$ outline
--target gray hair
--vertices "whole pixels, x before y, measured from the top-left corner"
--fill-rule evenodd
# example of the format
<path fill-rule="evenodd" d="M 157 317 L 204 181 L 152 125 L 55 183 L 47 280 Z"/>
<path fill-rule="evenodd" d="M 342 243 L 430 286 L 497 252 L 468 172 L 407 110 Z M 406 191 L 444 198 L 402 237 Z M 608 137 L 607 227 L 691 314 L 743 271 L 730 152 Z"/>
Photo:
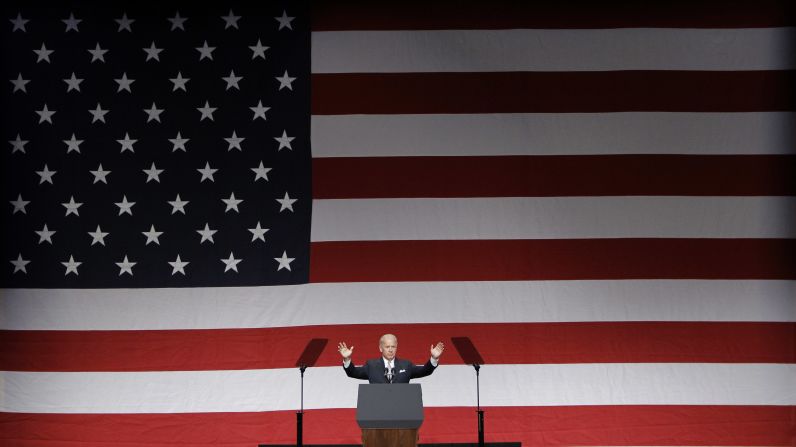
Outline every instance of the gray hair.
<path fill-rule="evenodd" d="M 384 343 L 385 339 L 390 338 L 394 339 L 397 346 L 398 342 L 398 340 L 396 336 L 392 334 L 385 334 L 381 336 L 379 340 L 379 345 L 380 347 L 384 345 Z"/>

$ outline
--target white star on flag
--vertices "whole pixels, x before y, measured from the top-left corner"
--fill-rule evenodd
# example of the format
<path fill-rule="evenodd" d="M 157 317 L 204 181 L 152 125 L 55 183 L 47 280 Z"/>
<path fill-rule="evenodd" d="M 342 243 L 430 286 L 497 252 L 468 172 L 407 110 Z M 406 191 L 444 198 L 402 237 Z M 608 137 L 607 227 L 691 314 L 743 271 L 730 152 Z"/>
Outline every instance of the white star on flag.
<path fill-rule="evenodd" d="M 267 111 L 271 108 L 269 107 L 265 107 L 262 105 L 262 101 L 260 100 L 257 105 L 258 106 L 252 107 L 249 108 L 254 112 L 254 115 L 253 120 L 256 120 L 258 117 L 264 119 L 262 120 L 267 120 L 265 113 Z"/>
<path fill-rule="evenodd" d="M 37 110 L 36 113 L 39 114 L 40 118 L 38 123 L 40 124 L 46 121 L 50 123 L 51 124 L 53 123 L 51 117 L 57 112 L 48 110 L 48 108 L 47 104 L 44 104 L 44 106 L 42 110 Z"/>
<path fill-rule="evenodd" d="M 153 224 L 150 229 L 150 230 L 146 232 L 142 232 L 147 238 L 145 245 L 148 245 L 153 242 L 158 245 L 160 245 L 159 238 L 164 232 L 157 232 Z"/>
<path fill-rule="evenodd" d="M 286 69 L 282 77 L 275 77 L 275 79 L 279 81 L 280 85 L 278 89 L 278 90 L 282 90 L 282 88 L 287 88 L 292 91 L 292 82 L 297 78 L 295 77 L 289 77 L 288 73 Z"/>
<path fill-rule="evenodd" d="M 286 192 L 283 199 L 275 199 L 276 201 L 280 203 L 281 206 L 279 212 L 283 212 L 286 208 L 292 212 L 294 211 L 292 207 L 293 203 L 297 201 L 297 199 L 291 199 L 288 194 L 288 192 Z"/>
<path fill-rule="evenodd" d="M 9 143 L 13 146 L 12 150 L 12 154 L 18 151 L 23 152 L 21 153 L 26 153 L 24 146 L 26 144 L 30 141 L 26 140 L 21 140 L 20 134 L 17 134 L 16 139 L 14 140 L 9 140 Z"/>
<path fill-rule="evenodd" d="M 252 242 L 259 239 L 265 242 L 264 234 L 270 230 L 267 228 L 262 228 L 260 222 L 258 221 L 255 228 L 251 228 L 247 229 L 253 234 L 251 241 Z"/>
<path fill-rule="evenodd" d="M 83 19 L 77 19 L 75 18 L 73 13 L 70 13 L 70 17 L 68 19 L 64 19 L 62 20 L 66 25 L 66 27 L 65 32 L 69 32 L 70 30 L 74 30 L 75 32 L 79 32 L 78 25 L 82 20 Z"/>
<path fill-rule="evenodd" d="M 234 130 L 232 136 L 228 138 L 224 138 L 227 143 L 229 144 L 228 149 L 228 151 L 230 151 L 234 148 L 239 149 L 237 150 L 242 151 L 241 143 L 245 140 L 245 137 L 239 137 L 237 136 L 235 131 Z"/>
<path fill-rule="evenodd" d="M 160 184 L 159 175 L 165 171 L 164 169 L 157 169 L 154 161 L 149 169 L 144 169 L 143 172 L 147 175 L 146 184 L 153 180 Z"/>
<path fill-rule="evenodd" d="M 173 145 L 172 152 L 176 152 L 178 150 L 182 150 L 183 152 L 187 152 L 185 145 L 189 140 L 188 138 L 182 138 L 180 131 L 174 139 L 168 139 Z"/>
<path fill-rule="evenodd" d="M 92 63 L 98 60 L 104 63 L 105 62 L 104 57 L 105 53 L 109 52 L 108 51 L 107 49 L 103 49 L 101 48 L 99 43 L 97 43 L 95 49 L 91 49 L 87 50 L 91 53 L 92 57 L 91 62 Z"/>
<path fill-rule="evenodd" d="M 213 60 L 212 52 L 214 51 L 216 47 L 212 47 L 208 46 L 208 44 L 206 40 L 205 39 L 203 46 L 201 47 L 197 47 L 196 50 L 200 52 L 200 57 L 199 59 L 200 61 L 206 58 Z"/>
<path fill-rule="evenodd" d="M 99 225 L 98 225 L 96 230 L 93 232 L 88 232 L 88 233 L 92 238 L 91 246 L 92 244 L 92 246 L 97 243 L 101 244 L 101 245 L 105 246 L 105 243 L 104 238 L 110 233 L 106 232 L 102 232 L 102 231 Z"/>
<path fill-rule="evenodd" d="M 144 112 L 148 114 L 147 122 L 154 120 L 158 122 L 161 122 L 160 118 L 160 114 L 166 109 L 159 109 L 157 108 L 155 103 L 153 101 L 151 108 L 149 109 L 144 109 Z"/>
<path fill-rule="evenodd" d="M 278 271 L 284 268 L 288 270 L 288 271 L 292 271 L 290 265 L 290 263 L 294 261 L 296 259 L 287 257 L 286 251 L 283 251 L 283 255 L 279 258 L 274 258 L 279 264 L 277 270 Z"/>
<path fill-rule="evenodd" d="M 110 110 L 102 109 L 100 104 L 98 102 L 96 109 L 88 111 L 93 115 L 92 123 L 99 121 L 105 123 L 105 116 L 109 111 Z"/>
<path fill-rule="evenodd" d="M 37 60 L 37 64 L 43 60 L 49 63 L 51 62 L 49 58 L 49 56 L 55 51 L 53 50 L 48 50 L 45 45 L 43 42 L 40 50 L 33 50 L 37 55 L 38 56 Z"/>
<path fill-rule="evenodd" d="M 153 59 L 159 62 L 159 53 L 163 51 L 163 49 L 161 48 L 157 48 L 155 43 L 154 40 L 149 48 L 143 48 L 143 49 L 147 54 L 146 61 Z"/>
<path fill-rule="evenodd" d="M 63 141 L 67 146 L 67 153 L 69 153 L 73 151 L 79 153 L 80 153 L 80 149 L 79 145 L 85 140 L 77 140 L 75 135 L 73 132 L 70 140 L 63 140 Z"/>
<path fill-rule="evenodd" d="M 210 167 L 209 162 L 206 162 L 206 163 L 205 167 L 201 169 L 197 169 L 202 175 L 201 180 L 200 178 L 200 183 L 206 180 L 210 180 L 211 182 L 215 182 L 213 175 L 218 171 L 218 169 L 214 169 Z"/>
<path fill-rule="evenodd" d="M 171 91 L 175 91 L 179 89 L 185 91 L 183 92 L 187 92 L 186 83 L 191 79 L 189 78 L 183 78 L 180 71 L 179 73 L 179 70 L 176 78 L 170 78 L 170 81 L 174 84 L 173 86 L 173 90 Z"/>
<path fill-rule="evenodd" d="M 31 81 L 29 80 L 23 79 L 21 73 L 19 73 L 17 79 L 15 80 L 13 79 L 9 81 L 14 85 L 14 89 L 13 92 L 20 90 L 26 93 L 27 93 L 27 91 L 25 85 Z"/>
<path fill-rule="evenodd" d="M 128 79 L 125 71 L 120 79 L 113 79 L 118 85 L 117 93 L 125 90 L 131 93 L 131 84 L 136 81 L 133 79 Z"/>
<path fill-rule="evenodd" d="M 123 261 L 115 263 L 120 269 L 119 276 L 125 273 L 127 273 L 133 277 L 132 267 L 138 263 L 136 262 L 132 262 L 128 260 L 128 256 L 126 254 Z"/>
<path fill-rule="evenodd" d="M 74 215 L 79 217 L 78 209 L 83 205 L 83 203 L 75 201 L 73 196 L 70 196 L 70 201 L 66 203 L 61 203 L 66 209 L 65 217 L 71 214 L 75 214 Z"/>
<path fill-rule="evenodd" d="M 230 75 L 226 77 L 222 77 L 223 80 L 227 83 L 226 90 L 228 90 L 233 87 L 236 89 L 240 90 L 240 88 L 238 84 L 239 81 L 243 79 L 243 77 L 241 76 L 237 76 L 234 74 L 234 70 L 230 70 Z"/>
<path fill-rule="evenodd" d="M 224 272 L 226 272 L 230 270 L 235 270 L 233 271 L 238 272 L 237 268 L 237 264 L 241 262 L 243 260 L 234 258 L 232 251 L 230 254 L 229 258 L 225 259 L 222 258 L 221 261 L 225 264 L 225 268 Z"/>
<path fill-rule="evenodd" d="M 239 213 L 238 206 L 243 200 L 241 199 L 236 199 L 233 191 L 228 199 L 221 199 L 226 205 L 225 213 L 231 211 L 229 210 L 233 210 Z"/>
<path fill-rule="evenodd" d="M 120 216 L 125 213 L 129 214 L 131 216 L 133 215 L 132 210 L 132 206 L 134 206 L 136 202 L 129 202 L 124 194 L 122 202 L 116 202 L 115 205 L 119 207 L 119 211 L 118 215 Z"/>
<path fill-rule="evenodd" d="M 179 254 L 174 262 L 170 261 L 167 263 L 172 266 L 173 270 L 172 272 L 172 276 L 178 272 L 185 276 L 184 268 L 191 262 L 187 261 L 182 261 Z"/>
<path fill-rule="evenodd" d="M 120 153 L 126 151 L 124 150 L 129 150 L 130 152 L 134 152 L 134 150 L 133 145 L 139 140 L 135 139 L 131 139 L 129 136 L 129 133 L 125 133 L 125 135 L 124 139 L 119 140 L 115 140 L 122 146 L 120 152 Z"/>
<path fill-rule="evenodd" d="M 225 24 L 225 29 L 232 27 L 238 30 L 238 26 L 237 21 L 242 17 L 234 15 L 233 11 L 230 8 L 229 14 L 226 16 L 221 16 L 222 20 L 224 20 Z"/>
<path fill-rule="evenodd" d="M 30 21 L 27 19 L 23 19 L 20 12 L 17 16 L 15 19 L 10 19 L 10 20 L 13 25 L 12 33 L 13 32 L 15 32 L 19 30 L 26 33 L 25 24 Z"/>
<path fill-rule="evenodd" d="M 287 136 L 286 131 L 287 130 L 283 130 L 283 133 L 281 137 L 274 137 L 274 138 L 278 143 L 279 141 L 279 146 L 278 151 L 279 151 L 284 148 L 286 148 L 290 150 L 292 150 L 291 142 L 296 138 Z"/>
<path fill-rule="evenodd" d="M 124 12 L 122 18 L 118 19 L 114 19 L 119 25 L 117 32 L 121 32 L 121 31 L 125 30 L 129 32 L 132 32 L 131 25 L 136 20 L 134 19 L 129 19 L 126 13 L 127 12 Z"/>
<path fill-rule="evenodd" d="M 209 228 L 209 224 L 206 223 L 204 229 L 200 230 L 196 230 L 202 237 L 200 241 L 200 244 L 206 241 L 210 241 L 211 243 L 215 243 L 213 239 L 213 235 L 219 230 L 212 230 Z"/>
<path fill-rule="evenodd" d="M 179 29 L 183 31 L 185 31 L 184 24 L 184 22 L 188 19 L 180 17 L 178 10 L 173 18 L 168 18 L 168 19 L 172 24 L 170 31 L 174 31 L 175 29 Z"/>
<path fill-rule="evenodd" d="M 46 222 L 43 226 L 42 230 L 34 232 L 40 237 L 38 244 L 41 244 L 46 241 L 52 245 L 53 244 L 52 237 L 56 232 L 55 230 L 49 230 Z"/>
<path fill-rule="evenodd" d="M 58 172 L 56 171 L 50 171 L 47 165 L 48 164 L 45 164 L 43 170 L 39 171 L 35 171 L 40 177 L 39 185 L 46 182 L 52 184 L 53 184 L 53 182 L 52 177 Z"/>
<path fill-rule="evenodd" d="M 94 179 L 93 184 L 100 182 L 108 184 L 106 177 L 111 173 L 111 171 L 107 171 L 103 169 L 102 164 L 99 164 L 97 170 L 89 171 L 90 173 L 94 175 Z"/>
<path fill-rule="evenodd" d="M 175 214 L 176 212 L 180 212 L 185 215 L 186 214 L 185 207 L 190 201 L 185 201 L 181 199 L 178 193 L 174 201 L 167 201 L 173 208 L 171 214 Z"/>
<path fill-rule="evenodd" d="M 25 207 L 31 202 L 23 200 L 21 194 L 19 194 L 17 199 L 13 201 L 9 201 L 14 207 L 12 214 L 16 214 L 19 210 L 20 211 L 24 214 L 26 214 L 26 210 Z"/>
<path fill-rule="evenodd" d="M 282 30 L 283 28 L 287 28 L 291 30 L 292 30 L 291 22 L 295 17 L 288 17 L 286 11 L 283 10 L 283 13 L 281 17 L 275 17 L 273 18 L 279 22 L 279 26 L 278 30 Z"/>
<path fill-rule="evenodd" d="M 60 262 L 66 267 L 65 276 L 69 274 L 70 273 L 74 273 L 76 276 L 79 275 L 77 268 L 83 263 L 81 262 L 77 262 L 71 254 L 67 262 Z"/>
<path fill-rule="evenodd" d="M 22 257 L 21 252 L 16 260 L 11 260 L 10 262 L 14 265 L 14 269 L 13 273 L 18 273 L 16 272 L 21 271 L 26 274 L 27 274 L 26 267 L 26 265 L 30 263 L 32 261 L 28 260 L 24 260 Z"/>
<path fill-rule="evenodd" d="M 265 55 L 265 51 L 269 49 L 269 47 L 267 46 L 263 46 L 259 38 L 255 46 L 249 46 L 253 53 L 252 58 L 253 59 L 260 57 L 264 60 L 266 59 Z"/>
<path fill-rule="evenodd" d="M 80 84 L 85 79 L 77 78 L 74 72 L 72 72 L 71 77 L 67 79 L 63 79 L 64 82 L 67 83 L 67 93 L 73 90 L 80 92 Z"/>
<path fill-rule="evenodd" d="M 197 108 L 197 110 L 201 112 L 202 116 L 200 117 L 200 121 L 204 120 L 206 118 L 211 119 L 209 120 L 214 121 L 213 114 L 217 109 L 218 108 L 210 107 L 209 105 L 209 101 L 206 101 L 204 107 Z"/>
<path fill-rule="evenodd" d="M 250 168 L 255 174 L 255 178 L 254 180 L 255 182 L 261 178 L 268 182 L 268 175 L 267 177 L 268 172 L 272 170 L 272 168 L 265 168 L 262 161 L 260 161 L 259 167 L 255 168 Z"/>

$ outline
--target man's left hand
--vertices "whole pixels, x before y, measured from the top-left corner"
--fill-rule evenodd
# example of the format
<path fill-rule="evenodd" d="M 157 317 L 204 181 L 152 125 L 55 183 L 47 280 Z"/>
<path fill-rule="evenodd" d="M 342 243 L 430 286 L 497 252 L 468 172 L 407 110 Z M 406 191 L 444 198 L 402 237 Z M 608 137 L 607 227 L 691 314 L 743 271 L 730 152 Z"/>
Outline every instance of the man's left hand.
<path fill-rule="evenodd" d="M 431 345 L 430 351 L 431 353 L 432 358 L 437 359 L 441 356 L 444 350 L 444 344 L 441 342 L 439 342 L 435 345 Z"/>

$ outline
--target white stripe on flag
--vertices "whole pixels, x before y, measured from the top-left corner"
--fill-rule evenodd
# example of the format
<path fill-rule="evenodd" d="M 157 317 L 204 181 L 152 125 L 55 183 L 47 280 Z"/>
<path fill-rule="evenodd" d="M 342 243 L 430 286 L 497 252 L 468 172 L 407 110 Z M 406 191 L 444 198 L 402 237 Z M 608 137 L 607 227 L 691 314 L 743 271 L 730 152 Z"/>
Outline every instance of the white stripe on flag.
<path fill-rule="evenodd" d="M 696 363 L 628 364 L 605 364 L 485 365 L 481 372 L 482 405 L 488 406 L 599 405 L 796 405 L 796 389 L 792 386 L 796 373 L 796 364 L 712 364 Z M 64 373 L 3 372 L 4 397 L 0 411 L 47 413 L 171 413 L 268 411 L 297 409 L 299 405 L 299 374 L 297 368 L 264 370 L 101 373 L 94 372 Z M 341 366 L 310 368 L 305 376 L 305 408 L 352 408 L 356 406 L 357 385 L 362 382 L 346 377 Z M 442 365 L 432 376 L 416 381 L 424 385 L 424 404 L 429 407 L 470 406 L 474 405 L 474 371 L 469 365 Z"/>
<path fill-rule="evenodd" d="M 563 155 L 644 154 L 684 154 L 697 155 L 740 154 L 785 154 L 793 152 L 793 134 L 788 131 L 796 119 L 794 112 L 710 113 L 665 112 L 625 112 L 608 114 L 594 113 L 572 113 L 554 114 L 544 113 L 452 114 L 354 115 L 312 115 L 312 149 L 314 158 L 337 157 L 435 156 Z"/>
<path fill-rule="evenodd" d="M 756 280 L 599 280 L 595 281 L 404 282 L 394 283 L 331 283 L 273 287 L 124 289 L 61 289 L 44 291 L 37 289 L 4 289 L 0 297 L 0 330 L 125 330 L 246 328 L 349 324 L 462 323 L 621 321 L 731 321 L 796 322 L 796 281 Z M 401 312 L 394 312 L 397 302 L 401 302 Z"/>
<path fill-rule="evenodd" d="M 795 28 L 699 29 L 625 28 L 621 29 L 522 29 L 498 30 L 345 31 L 312 32 L 312 73 L 449 72 L 537 71 L 675 70 L 781 70 L 794 68 L 794 61 L 790 54 Z"/>
<path fill-rule="evenodd" d="M 796 238 L 796 197 L 623 197 L 465 198 L 314 200 L 311 241 L 405 240 L 543 239 L 617 238 Z"/>

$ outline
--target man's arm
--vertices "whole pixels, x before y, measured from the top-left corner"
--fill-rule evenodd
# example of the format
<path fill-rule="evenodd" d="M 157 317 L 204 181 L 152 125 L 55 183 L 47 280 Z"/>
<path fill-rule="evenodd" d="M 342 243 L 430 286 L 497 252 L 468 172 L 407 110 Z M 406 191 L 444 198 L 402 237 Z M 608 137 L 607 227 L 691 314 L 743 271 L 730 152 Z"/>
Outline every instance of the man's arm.
<path fill-rule="evenodd" d="M 430 358 L 425 364 L 420 366 L 412 364 L 410 368 L 412 373 L 410 378 L 419 378 L 428 376 L 432 374 L 436 368 L 436 367 L 432 362 Z"/>
<path fill-rule="evenodd" d="M 359 367 L 356 366 L 349 360 L 347 365 L 344 364 L 344 369 L 348 377 L 364 380 L 369 380 L 368 373 L 367 364 Z"/>
<path fill-rule="evenodd" d="M 444 350 L 444 344 L 440 342 L 435 345 L 431 345 L 430 351 L 431 357 L 424 365 L 421 366 L 411 365 L 412 373 L 411 378 L 419 378 L 427 376 L 433 373 L 439 362 L 439 358 L 442 354 Z"/>
<path fill-rule="evenodd" d="M 343 358 L 343 367 L 348 377 L 350 377 L 364 380 L 368 380 L 367 363 L 365 366 L 359 367 L 354 366 L 351 358 L 353 352 L 354 346 L 348 347 L 345 342 L 340 342 L 338 345 L 338 350 Z"/>

